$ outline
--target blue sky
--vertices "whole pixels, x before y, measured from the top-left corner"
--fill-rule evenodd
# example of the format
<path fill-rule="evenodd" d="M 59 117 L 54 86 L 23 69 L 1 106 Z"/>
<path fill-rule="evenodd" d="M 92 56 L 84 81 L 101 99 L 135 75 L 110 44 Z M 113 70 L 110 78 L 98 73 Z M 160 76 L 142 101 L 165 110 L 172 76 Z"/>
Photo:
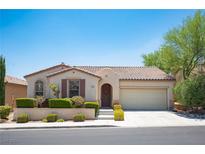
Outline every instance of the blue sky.
<path fill-rule="evenodd" d="M 70 65 L 96 65 L 129 66 L 142 66 L 143 62 L 142 55 L 158 49 L 166 32 L 172 28 L 180 25 L 185 18 L 194 14 L 195 10 L 0 10 L 0 54 L 2 54 L 6 57 L 7 74 L 21 78 L 25 75 L 41 69 L 55 65 L 64 62 Z"/>

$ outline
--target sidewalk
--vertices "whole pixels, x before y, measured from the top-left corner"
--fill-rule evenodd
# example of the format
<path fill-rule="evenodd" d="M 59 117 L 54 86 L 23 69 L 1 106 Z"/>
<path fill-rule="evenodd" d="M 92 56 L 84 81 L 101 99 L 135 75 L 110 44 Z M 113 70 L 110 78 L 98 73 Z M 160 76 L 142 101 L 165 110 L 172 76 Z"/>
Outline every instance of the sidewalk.
<path fill-rule="evenodd" d="M 197 119 L 187 118 L 179 116 L 172 112 L 164 111 L 125 111 L 125 121 L 104 120 L 87 120 L 84 122 L 78 122 L 68 121 L 62 122 L 46 123 L 39 121 L 31 121 L 27 123 L 20 123 L 12 122 L 0 123 L 0 129 L 18 129 L 39 128 L 65 128 L 86 127 L 162 127 L 183 126 L 205 126 L 205 119 Z"/>
<path fill-rule="evenodd" d="M 80 122 L 67 121 L 63 122 L 56 122 L 46 123 L 39 121 L 31 121 L 27 123 L 18 123 L 14 122 L 6 123 L 0 123 L 0 130 L 3 129 L 22 129 L 45 128 L 67 128 L 84 127 L 115 127 L 119 126 L 116 124 L 119 123 L 112 120 L 86 120 L 88 121 Z"/>

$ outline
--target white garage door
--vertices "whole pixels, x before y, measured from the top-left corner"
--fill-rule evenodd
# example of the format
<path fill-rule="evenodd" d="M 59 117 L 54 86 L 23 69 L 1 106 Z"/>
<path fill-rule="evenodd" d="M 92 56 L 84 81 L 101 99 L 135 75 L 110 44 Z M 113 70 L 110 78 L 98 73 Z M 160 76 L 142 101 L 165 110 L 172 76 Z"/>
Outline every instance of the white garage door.
<path fill-rule="evenodd" d="M 124 109 L 128 109 L 145 110 L 167 110 L 167 106 L 166 89 L 152 88 L 147 88 L 145 89 L 120 89 L 120 102 L 122 105 Z"/>

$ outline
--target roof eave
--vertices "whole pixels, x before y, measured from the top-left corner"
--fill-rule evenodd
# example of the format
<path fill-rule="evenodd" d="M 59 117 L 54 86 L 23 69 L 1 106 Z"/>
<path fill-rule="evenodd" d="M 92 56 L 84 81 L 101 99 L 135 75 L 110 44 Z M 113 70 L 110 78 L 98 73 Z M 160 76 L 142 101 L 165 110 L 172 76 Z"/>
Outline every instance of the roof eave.
<path fill-rule="evenodd" d="M 62 66 L 69 68 L 71 66 L 63 64 L 58 64 L 60 65 L 55 65 L 55 66 L 43 69 L 39 71 L 34 72 L 24 76 L 24 78 L 25 78 L 38 74 L 52 69 Z"/>
<path fill-rule="evenodd" d="M 121 80 L 131 80 L 144 81 L 176 81 L 176 79 L 118 79 Z"/>
<path fill-rule="evenodd" d="M 59 74 L 61 74 L 65 72 L 67 72 L 73 70 L 81 71 L 82 72 L 96 77 L 101 79 L 101 77 L 93 73 L 89 72 L 85 70 L 80 69 L 75 67 L 74 69 L 73 67 L 62 71 L 60 71 L 46 76 L 49 78 L 53 76 L 55 76 Z"/>
<path fill-rule="evenodd" d="M 28 84 L 23 84 L 10 82 L 6 82 L 5 84 L 11 84 L 23 86 L 28 86 Z"/>

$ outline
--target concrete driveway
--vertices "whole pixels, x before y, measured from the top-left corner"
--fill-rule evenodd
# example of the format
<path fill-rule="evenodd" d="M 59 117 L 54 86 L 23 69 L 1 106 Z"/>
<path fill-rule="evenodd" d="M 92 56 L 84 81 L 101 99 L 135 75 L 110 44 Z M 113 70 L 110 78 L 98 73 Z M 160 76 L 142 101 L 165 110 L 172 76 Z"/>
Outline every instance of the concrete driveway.
<path fill-rule="evenodd" d="M 125 111 L 125 121 L 121 122 L 116 122 L 119 124 L 117 124 L 118 126 L 131 127 L 156 127 L 177 126 L 205 126 L 205 119 L 203 119 L 189 118 L 178 115 L 174 112 L 166 111 Z"/>

